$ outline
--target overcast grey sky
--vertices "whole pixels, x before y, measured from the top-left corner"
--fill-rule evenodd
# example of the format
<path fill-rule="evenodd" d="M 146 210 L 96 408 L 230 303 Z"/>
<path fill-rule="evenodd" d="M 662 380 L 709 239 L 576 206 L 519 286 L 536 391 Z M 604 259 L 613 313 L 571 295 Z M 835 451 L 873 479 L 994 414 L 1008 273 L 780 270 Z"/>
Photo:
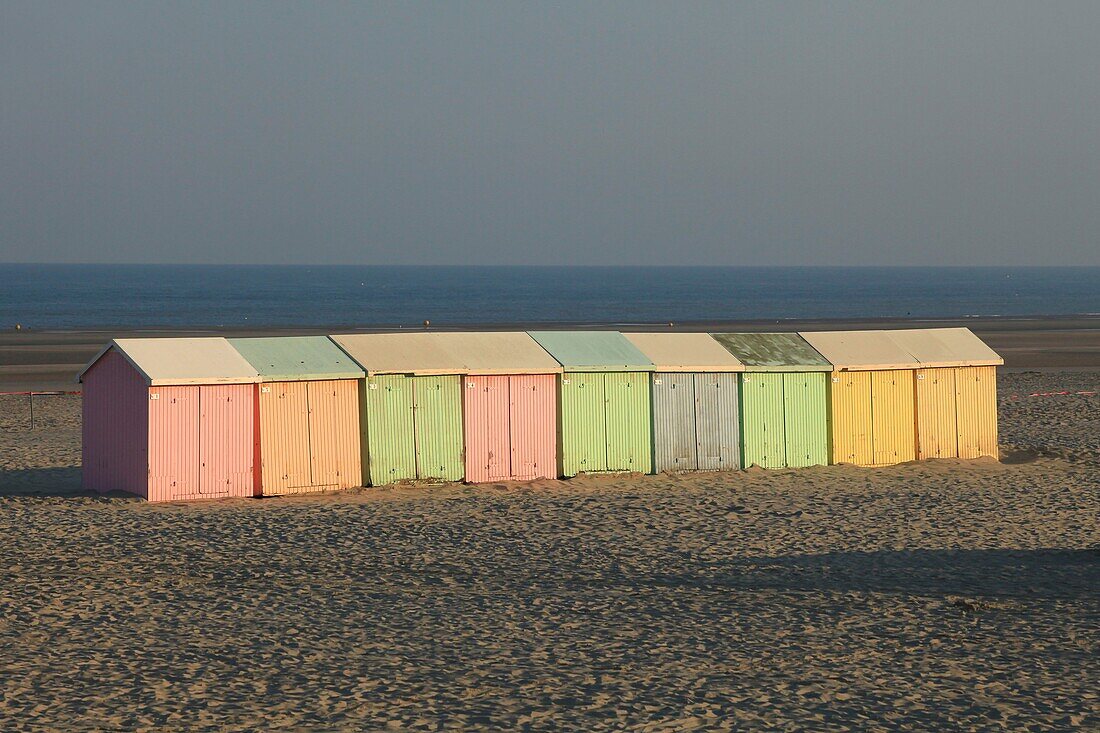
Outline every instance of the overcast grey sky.
<path fill-rule="evenodd" d="M 487 3 L 5 2 L 0 3 L 0 262 L 91 262 L 446 264 L 1100 264 L 1100 2 L 949 2 Z"/>

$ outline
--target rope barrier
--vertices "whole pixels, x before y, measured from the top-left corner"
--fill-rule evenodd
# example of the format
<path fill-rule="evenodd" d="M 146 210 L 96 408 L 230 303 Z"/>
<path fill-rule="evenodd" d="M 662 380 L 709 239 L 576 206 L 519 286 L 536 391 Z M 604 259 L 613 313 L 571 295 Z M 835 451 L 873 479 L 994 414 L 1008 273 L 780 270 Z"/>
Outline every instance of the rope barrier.
<path fill-rule="evenodd" d="M 52 396 L 69 395 L 79 395 L 83 393 L 80 391 L 0 391 L 0 396 L 44 396 L 48 395 Z"/>

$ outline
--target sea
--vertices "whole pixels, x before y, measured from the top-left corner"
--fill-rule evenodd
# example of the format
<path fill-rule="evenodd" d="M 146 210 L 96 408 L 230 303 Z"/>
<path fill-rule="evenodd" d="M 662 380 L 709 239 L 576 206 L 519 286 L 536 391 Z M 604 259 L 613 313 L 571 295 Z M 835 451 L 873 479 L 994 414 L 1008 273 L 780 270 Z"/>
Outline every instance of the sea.
<path fill-rule="evenodd" d="M 1100 313 L 1100 267 L 1011 268 L 1007 267 L 544 267 L 104 265 L 0 264 L 0 329 L 68 330 L 105 328 L 150 329 L 165 327 L 278 327 L 375 326 L 493 324 L 591 324 L 624 325 L 784 319 L 955 318 L 990 316 L 1064 316 Z"/>

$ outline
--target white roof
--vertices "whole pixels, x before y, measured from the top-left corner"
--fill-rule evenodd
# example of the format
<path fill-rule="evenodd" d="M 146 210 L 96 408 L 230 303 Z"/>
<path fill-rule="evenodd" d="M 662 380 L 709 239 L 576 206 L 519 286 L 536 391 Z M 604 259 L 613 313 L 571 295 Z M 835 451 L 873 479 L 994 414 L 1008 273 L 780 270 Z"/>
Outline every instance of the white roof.
<path fill-rule="evenodd" d="M 918 359 L 893 339 L 885 330 L 861 330 L 859 331 L 835 331 L 799 332 L 802 337 L 833 365 L 835 371 L 857 371 L 907 369 L 917 368 L 921 365 Z"/>
<path fill-rule="evenodd" d="M 640 332 L 622 334 L 655 365 L 656 371 L 667 372 L 738 372 L 745 371 L 746 367 L 741 361 L 707 333 Z"/>
<path fill-rule="evenodd" d="M 464 365 L 466 372 L 470 374 L 535 374 L 558 373 L 562 371 L 561 365 L 526 332 L 438 332 L 432 334 L 440 345 Z"/>
<path fill-rule="evenodd" d="M 941 328 L 939 329 L 910 329 L 886 331 L 892 339 L 914 356 L 924 367 L 972 366 L 1003 365 L 1003 359 L 967 328 Z"/>
<path fill-rule="evenodd" d="M 252 383 L 262 381 L 258 373 L 223 337 L 193 337 L 189 338 L 129 338 L 113 340 L 96 355 L 80 373 L 77 379 L 82 380 L 85 373 L 109 350 L 116 349 L 145 379 L 150 386 L 201 384 Z"/>
<path fill-rule="evenodd" d="M 393 373 L 430 375 L 451 374 L 511 374 L 560 373 L 563 367 L 525 332 L 414 332 L 410 333 L 353 334 L 331 335 L 331 339 L 369 374 Z"/>

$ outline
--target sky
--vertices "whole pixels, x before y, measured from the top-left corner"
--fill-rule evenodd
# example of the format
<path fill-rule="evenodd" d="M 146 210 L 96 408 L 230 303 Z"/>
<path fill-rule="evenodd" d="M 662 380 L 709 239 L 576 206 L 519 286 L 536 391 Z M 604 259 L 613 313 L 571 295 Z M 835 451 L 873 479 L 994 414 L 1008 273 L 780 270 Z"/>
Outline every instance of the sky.
<path fill-rule="evenodd" d="M 531 265 L 1100 265 L 1100 2 L 615 2 L 263 3 L 5 0 L 0 6 L 0 262 Z"/>

